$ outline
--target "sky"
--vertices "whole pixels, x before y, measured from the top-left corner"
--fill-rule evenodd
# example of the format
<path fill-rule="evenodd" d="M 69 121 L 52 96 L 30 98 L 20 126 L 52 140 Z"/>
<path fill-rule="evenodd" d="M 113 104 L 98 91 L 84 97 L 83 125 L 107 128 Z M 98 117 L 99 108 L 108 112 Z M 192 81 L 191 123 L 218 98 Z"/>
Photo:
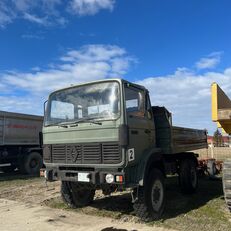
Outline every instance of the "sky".
<path fill-rule="evenodd" d="M 120 77 L 145 86 L 150 92 L 152 104 L 167 107 L 173 114 L 174 125 L 205 129 L 207 129 L 211 135 L 217 127 L 211 120 L 211 104 L 210 87 L 212 82 L 217 82 L 231 98 L 231 1 L 225 0 L 104 0 L 0 0 L 0 110 L 42 115 L 44 102 L 52 91 L 71 85 L 93 80 Z"/>

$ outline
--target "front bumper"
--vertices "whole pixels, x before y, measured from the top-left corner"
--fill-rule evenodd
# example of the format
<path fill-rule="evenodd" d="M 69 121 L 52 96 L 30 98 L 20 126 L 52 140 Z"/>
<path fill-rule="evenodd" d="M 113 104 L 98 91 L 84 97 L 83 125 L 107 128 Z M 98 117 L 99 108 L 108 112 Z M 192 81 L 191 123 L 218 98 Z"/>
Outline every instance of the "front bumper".
<path fill-rule="evenodd" d="M 94 185 L 108 184 L 106 181 L 106 175 L 111 173 L 114 177 L 114 181 L 110 184 L 123 185 L 125 184 L 125 173 L 117 170 L 102 170 L 104 169 L 97 170 L 90 168 L 81 168 L 81 170 L 73 168 L 63 167 L 58 166 L 60 167 L 47 167 L 45 171 L 44 177 L 49 181 L 54 181 L 58 180 L 65 181 L 70 181 L 77 182 L 90 183 Z M 82 179 L 80 179 L 80 174 L 84 174 L 87 175 L 87 181 Z"/>

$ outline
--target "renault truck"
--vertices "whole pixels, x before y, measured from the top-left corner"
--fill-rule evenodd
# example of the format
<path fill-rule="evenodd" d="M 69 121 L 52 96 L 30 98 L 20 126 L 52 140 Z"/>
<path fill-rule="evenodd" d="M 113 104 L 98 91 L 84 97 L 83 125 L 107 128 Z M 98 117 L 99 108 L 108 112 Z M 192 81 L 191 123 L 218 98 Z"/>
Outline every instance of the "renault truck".
<path fill-rule="evenodd" d="M 132 202 L 136 215 L 145 221 L 159 219 L 164 211 L 166 198 L 165 189 L 165 178 L 170 175 L 178 174 L 180 187 L 183 193 L 189 194 L 195 192 L 198 184 L 197 169 L 197 156 L 192 150 L 200 149 L 207 147 L 207 136 L 206 131 L 189 128 L 176 127 L 172 125 L 172 114 L 164 107 L 152 106 L 148 90 L 143 86 L 120 79 L 106 79 L 98 81 L 81 84 L 56 91 L 50 94 L 46 107 L 43 128 L 43 157 L 46 168 L 45 176 L 48 181 L 61 181 L 61 195 L 65 203 L 72 207 L 82 207 L 92 203 L 96 190 L 101 189 L 103 193 L 107 195 L 117 190 L 130 190 Z"/>

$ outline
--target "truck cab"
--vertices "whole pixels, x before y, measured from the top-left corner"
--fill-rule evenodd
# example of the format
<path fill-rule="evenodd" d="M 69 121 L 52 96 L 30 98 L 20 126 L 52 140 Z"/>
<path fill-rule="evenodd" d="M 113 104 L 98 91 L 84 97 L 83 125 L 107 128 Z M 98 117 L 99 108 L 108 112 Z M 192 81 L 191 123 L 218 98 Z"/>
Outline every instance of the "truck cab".
<path fill-rule="evenodd" d="M 78 173 L 83 171 L 88 172 L 88 177 L 84 180 L 95 183 L 106 183 L 105 175 L 109 173 L 118 176 L 113 182 L 121 184 L 131 184 L 125 181 L 125 167 L 131 166 L 138 162 L 145 150 L 155 148 L 155 129 L 152 116 L 153 118 L 148 92 L 144 87 L 129 83 L 126 81 L 118 79 L 111 79 L 109 80 L 86 84 L 57 91 L 51 94 L 47 106 L 43 130 L 44 144 L 44 159 L 49 177 L 53 179 L 73 180 L 74 181 L 78 180 Z M 124 179 L 117 182 L 116 179 Z"/>

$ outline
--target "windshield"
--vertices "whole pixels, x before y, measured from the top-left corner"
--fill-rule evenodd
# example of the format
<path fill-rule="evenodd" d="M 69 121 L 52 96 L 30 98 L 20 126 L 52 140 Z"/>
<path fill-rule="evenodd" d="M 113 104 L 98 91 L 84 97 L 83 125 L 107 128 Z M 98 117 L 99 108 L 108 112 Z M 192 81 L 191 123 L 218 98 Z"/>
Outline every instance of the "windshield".
<path fill-rule="evenodd" d="M 45 126 L 58 124 L 61 123 L 66 123 L 82 121 L 99 120 L 108 120 L 117 119 L 120 115 L 120 109 L 119 84 L 116 82 L 105 82 L 103 83 L 98 83 L 67 89 L 53 93 L 50 97 L 47 106 L 45 118 Z"/>

